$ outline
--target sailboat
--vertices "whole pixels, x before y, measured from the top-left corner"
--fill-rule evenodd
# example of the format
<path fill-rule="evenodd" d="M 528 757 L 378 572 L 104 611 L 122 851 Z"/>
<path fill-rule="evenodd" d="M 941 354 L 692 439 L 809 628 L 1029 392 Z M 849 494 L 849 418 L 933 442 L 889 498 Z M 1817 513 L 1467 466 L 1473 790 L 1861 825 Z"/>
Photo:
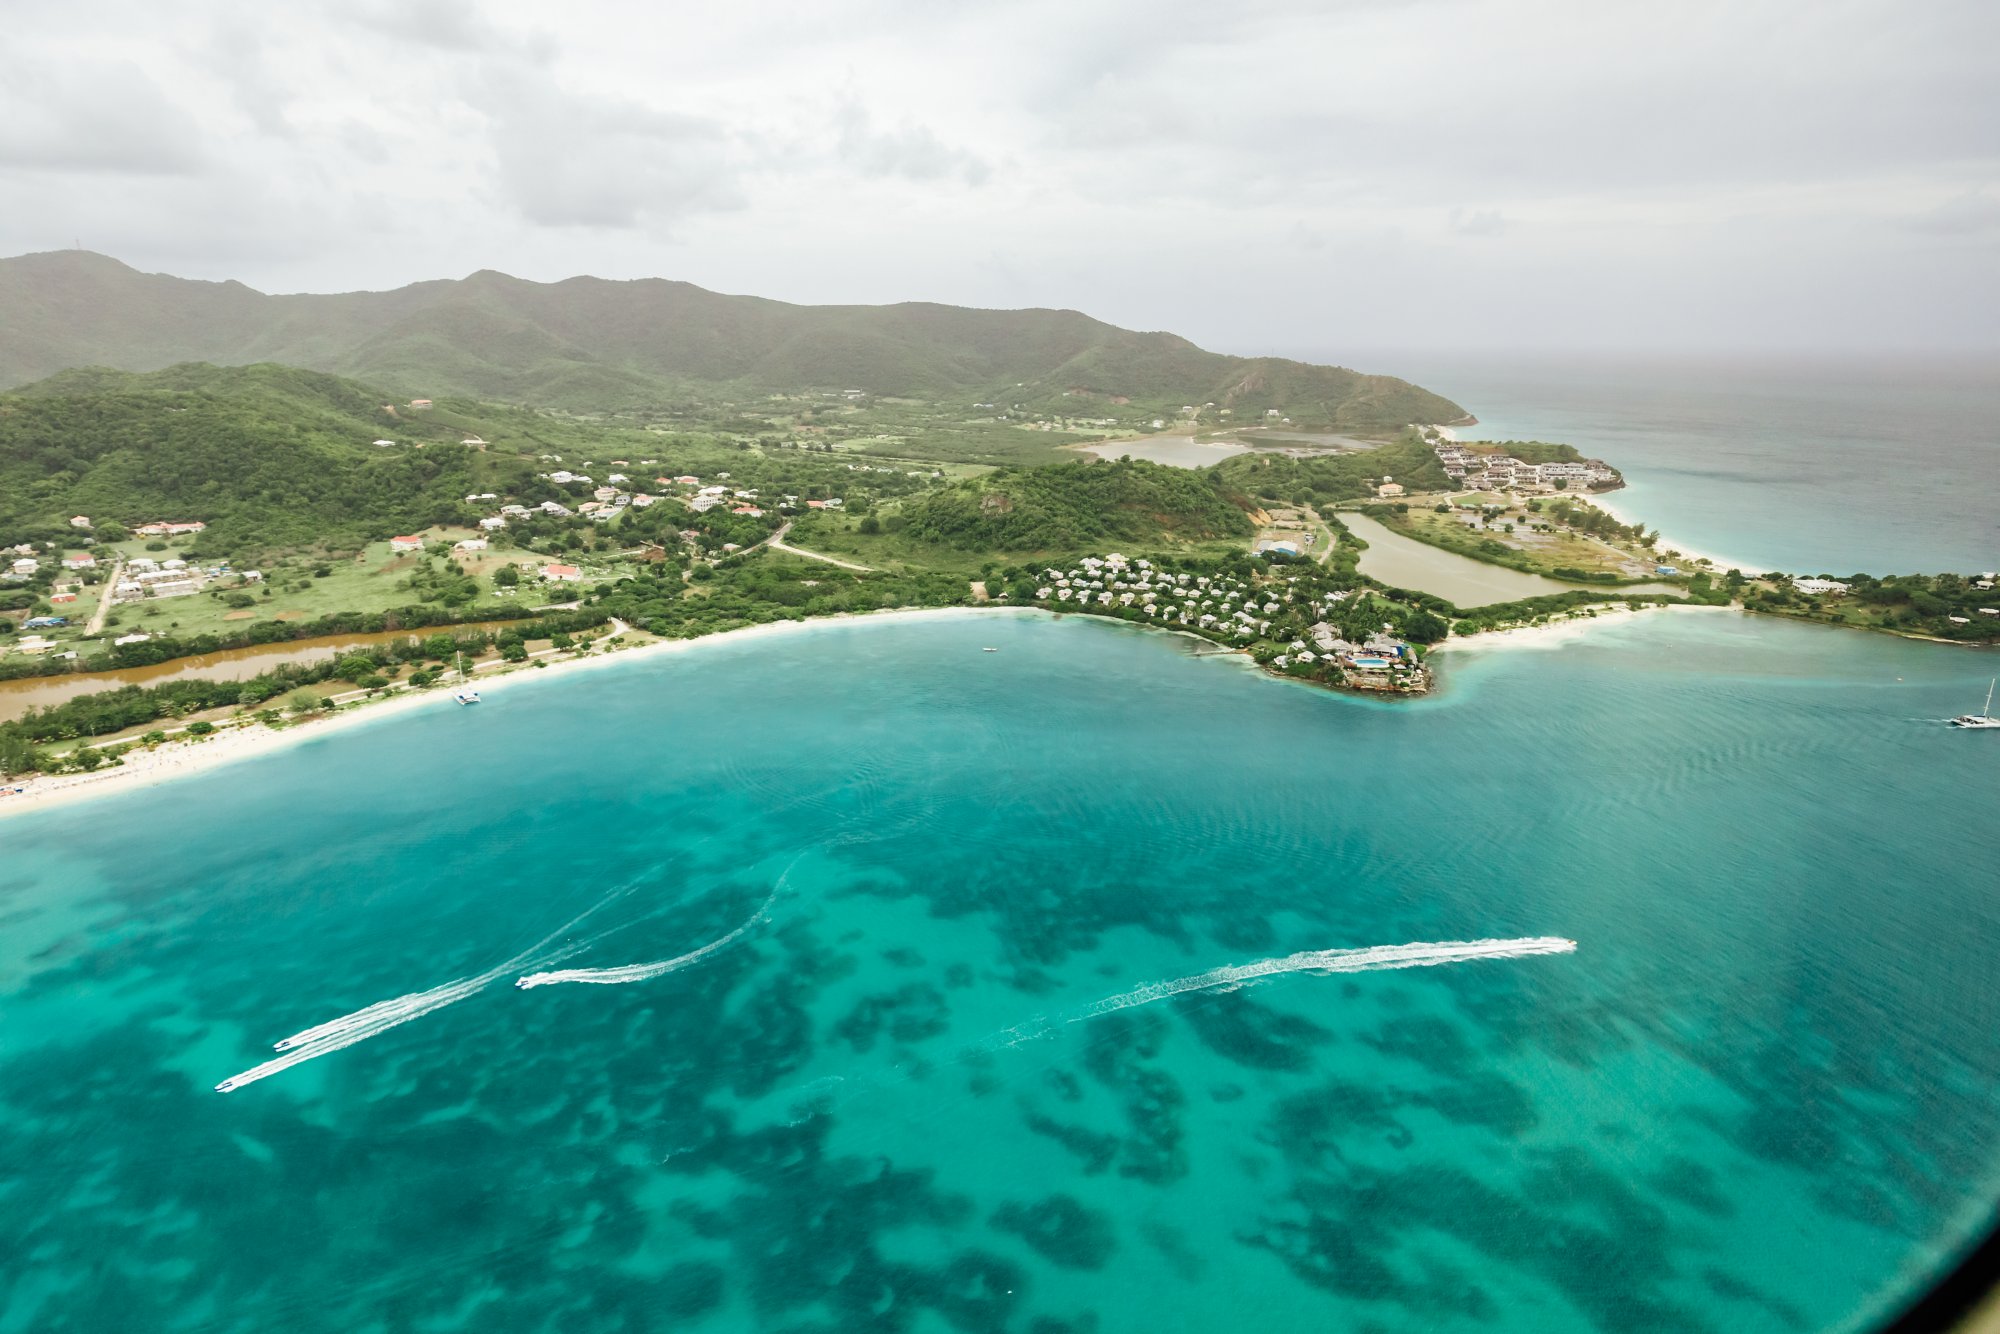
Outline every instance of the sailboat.
<path fill-rule="evenodd" d="M 1951 726 L 1970 729 L 2000 729 L 2000 718 L 1992 717 L 1992 710 L 1995 684 L 2000 682 L 2000 677 L 1989 683 L 1989 691 L 1985 705 L 1980 713 L 1960 715 L 1949 720 Z"/>
<path fill-rule="evenodd" d="M 454 694 L 454 698 L 458 704 L 462 706 L 480 703 L 480 696 L 477 691 L 464 684 L 466 678 L 462 650 L 457 655 L 457 665 L 461 678 L 461 688 Z"/>

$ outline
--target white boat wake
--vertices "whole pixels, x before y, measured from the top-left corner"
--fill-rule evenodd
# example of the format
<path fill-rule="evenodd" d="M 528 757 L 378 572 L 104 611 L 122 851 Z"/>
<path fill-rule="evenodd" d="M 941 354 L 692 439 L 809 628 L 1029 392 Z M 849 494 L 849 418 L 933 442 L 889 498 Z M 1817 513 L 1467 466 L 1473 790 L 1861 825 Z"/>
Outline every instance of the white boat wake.
<path fill-rule="evenodd" d="M 601 968 L 584 968 L 536 972 L 519 977 L 515 984 L 519 990 L 564 983 L 614 985 L 650 980 L 689 966 L 727 947 L 766 919 L 770 902 L 767 898 L 766 903 L 739 927 L 720 938 L 686 954 L 662 961 Z"/>
<path fill-rule="evenodd" d="M 1505 959 L 1575 952 L 1576 941 L 1559 937 L 1531 937 L 1460 942 L 1415 942 L 1398 945 L 1302 952 L 1150 984 L 1097 1002 L 1067 1017 L 1071 1024 L 1190 992 L 1237 988 L 1265 978 L 1293 973 L 1328 974 L 1424 967 L 1491 959 Z"/>
<path fill-rule="evenodd" d="M 217 1092 L 230 1093 L 309 1060 L 338 1051 L 477 994 L 525 965 L 558 963 L 573 957 L 622 927 L 613 927 L 551 949 L 552 944 L 612 903 L 622 899 L 640 882 L 635 878 L 535 944 L 486 971 L 422 991 L 385 1000 L 293 1034 L 273 1044 L 280 1056 L 223 1080 L 214 1087 Z M 663 961 L 612 968 L 547 971 L 520 976 L 516 985 L 525 988 L 560 982 L 611 984 L 645 980 L 690 965 L 732 943 L 765 919 L 778 891 L 774 890 L 747 922 L 725 936 L 683 956 Z"/>

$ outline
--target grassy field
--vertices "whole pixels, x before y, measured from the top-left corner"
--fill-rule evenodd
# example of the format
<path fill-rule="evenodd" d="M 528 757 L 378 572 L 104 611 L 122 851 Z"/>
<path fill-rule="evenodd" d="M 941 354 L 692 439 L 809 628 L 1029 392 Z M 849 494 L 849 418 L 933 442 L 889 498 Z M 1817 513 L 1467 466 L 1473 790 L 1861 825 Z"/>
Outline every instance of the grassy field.
<path fill-rule="evenodd" d="M 107 625 L 106 634 L 145 632 L 186 637 L 203 634 L 229 634 L 259 620 L 311 621 L 339 612 L 377 612 L 421 602 L 421 594 L 405 586 L 410 576 L 424 564 L 426 556 L 393 552 L 387 542 L 374 542 L 349 557 L 290 556 L 266 565 L 261 582 L 243 586 L 226 577 L 198 594 L 118 604 Z M 512 548 L 500 547 L 461 556 L 458 563 L 478 582 L 477 602 L 488 605 L 517 601 L 529 607 L 575 597 L 578 585 L 543 585 L 531 572 L 554 558 Z M 618 578 L 632 568 L 624 560 L 598 554 L 566 558 L 583 569 L 585 583 Z M 524 579 L 517 589 L 494 587 L 491 573 L 509 563 L 523 566 Z M 476 533 L 473 529 L 437 527 L 421 534 L 445 545 Z M 253 599 L 248 607 L 234 606 L 228 599 L 232 594 Z M 81 636 L 82 617 L 71 631 L 54 633 Z M 428 557 L 441 563 L 441 553 L 431 552 Z M 141 552 L 156 557 L 172 553 Z"/>
<path fill-rule="evenodd" d="M 1406 512 L 1371 508 L 1369 512 L 1398 531 L 1416 539 L 1471 558 L 1532 573 L 1572 578 L 1579 574 L 1621 581 L 1653 580 L 1656 558 L 1636 545 L 1623 547 L 1564 528 L 1506 496 L 1471 494 L 1453 498 L 1461 504 L 1502 504 L 1508 508 L 1491 512 L 1479 527 L 1471 525 L 1469 516 L 1458 510 L 1445 515 L 1424 504 L 1411 505 Z"/>
<path fill-rule="evenodd" d="M 1036 567 L 1099 552 L 1099 547 L 1088 551 L 1010 551 L 1002 553 L 963 551 L 920 542 L 894 531 L 866 533 L 859 531 L 861 520 L 853 516 L 816 512 L 797 521 L 786 539 L 789 545 L 862 563 L 879 570 L 903 572 L 938 571 L 978 579 L 983 571 L 1011 566 Z M 1151 541 L 1127 549 L 1136 555 L 1139 551 L 1220 557 L 1240 554 L 1249 548 L 1251 539 L 1190 542 Z"/>

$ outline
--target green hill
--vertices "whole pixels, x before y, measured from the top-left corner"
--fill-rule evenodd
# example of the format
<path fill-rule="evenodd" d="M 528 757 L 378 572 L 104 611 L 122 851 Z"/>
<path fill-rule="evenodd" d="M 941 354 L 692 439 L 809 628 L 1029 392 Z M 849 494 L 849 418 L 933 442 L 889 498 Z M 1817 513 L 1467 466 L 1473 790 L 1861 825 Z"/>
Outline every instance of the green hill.
<path fill-rule="evenodd" d="M 339 548 L 463 517 L 463 495 L 528 470 L 520 457 L 486 454 L 458 445 L 462 431 L 442 423 L 391 418 L 379 391 L 329 375 L 271 364 L 231 368 L 187 364 L 143 375 L 97 369 L 70 371 L 0 399 L 0 531 L 14 540 L 68 540 L 67 516 L 79 513 L 129 527 L 149 521 L 201 518 L 209 524 L 196 549 L 220 555 L 322 544 Z M 404 443 L 379 449 L 371 441 L 388 434 Z"/>
<path fill-rule="evenodd" d="M 1215 466 L 1219 483 L 1261 502 L 1328 503 L 1369 497 L 1383 477 L 1391 477 L 1413 490 L 1443 489 L 1450 484 L 1431 447 L 1414 432 L 1404 432 L 1393 442 L 1368 451 L 1298 457 L 1262 452 L 1234 456 Z"/>
<path fill-rule="evenodd" d="M 1246 537 L 1253 531 L 1250 519 L 1212 472 L 1178 469 L 1142 461 L 1124 460 L 999 469 L 916 501 L 905 510 L 908 537 L 966 551 L 1081 551 L 1109 543 L 1136 543 Z"/>
<path fill-rule="evenodd" d="M 265 295 L 236 282 L 200 282 L 139 271 L 89 251 L 63 251 L 0 259 L 0 386 L 22 384 L 75 366 L 103 365 L 142 372 L 193 359 L 231 365 L 275 361 L 358 378 L 404 397 L 458 395 L 602 411 L 647 407 L 697 387 L 745 392 L 815 388 L 934 399 L 956 396 L 1078 411 L 1089 402 L 1123 400 L 1168 410 L 1186 403 L 1227 405 L 1244 422 L 1274 407 L 1304 428 L 1379 429 L 1462 419 L 1461 406 L 1398 379 L 1272 358 L 1239 358 L 1208 352 L 1173 334 L 1130 332 L 1068 310 L 976 310 L 921 303 L 880 306 L 800 306 L 654 279 L 618 283 L 585 276 L 543 285 L 484 270 L 461 280 L 424 282 L 392 291 L 323 295 Z"/>

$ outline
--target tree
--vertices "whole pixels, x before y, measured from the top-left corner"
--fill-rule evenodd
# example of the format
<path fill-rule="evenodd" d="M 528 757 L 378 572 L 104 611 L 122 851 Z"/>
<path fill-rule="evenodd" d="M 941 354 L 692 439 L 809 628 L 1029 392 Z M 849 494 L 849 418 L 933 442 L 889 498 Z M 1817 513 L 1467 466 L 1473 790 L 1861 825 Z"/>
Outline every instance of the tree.
<path fill-rule="evenodd" d="M 517 566 L 510 564 L 501 567 L 495 571 L 492 577 L 494 586 L 504 588 L 517 587 L 520 582 L 520 574 Z"/>
<path fill-rule="evenodd" d="M 37 748 L 28 740 L 0 730 L 0 775 L 11 777 L 17 775 L 40 771 L 44 765 L 44 760 Z"/>

